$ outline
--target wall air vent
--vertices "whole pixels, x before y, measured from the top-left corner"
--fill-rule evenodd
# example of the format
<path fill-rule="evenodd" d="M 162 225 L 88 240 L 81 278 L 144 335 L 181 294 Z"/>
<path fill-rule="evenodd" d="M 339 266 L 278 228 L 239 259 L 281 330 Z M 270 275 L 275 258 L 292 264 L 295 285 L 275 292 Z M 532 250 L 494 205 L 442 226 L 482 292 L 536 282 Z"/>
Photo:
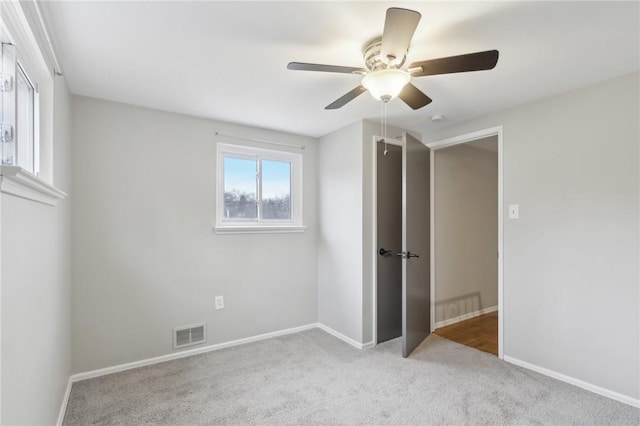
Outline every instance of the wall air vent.
<path fill-rule="evenodd" d="M 206 341 L 206 324 L 197 324 L 183 327 L 177 327 L 173 329 L 173 347 L 176 349 L 198 344 L 202 343 Z"/>

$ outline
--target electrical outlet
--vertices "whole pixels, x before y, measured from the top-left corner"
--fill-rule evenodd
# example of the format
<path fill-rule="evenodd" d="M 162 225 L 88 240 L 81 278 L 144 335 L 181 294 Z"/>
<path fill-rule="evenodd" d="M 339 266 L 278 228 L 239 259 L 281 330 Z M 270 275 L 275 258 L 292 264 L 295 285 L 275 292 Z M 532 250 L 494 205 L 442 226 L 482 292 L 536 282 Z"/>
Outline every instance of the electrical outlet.
<path fill-rule="evenodd" d="M 224 300 L 223 296 L 216 296 L 215 299 L 215 308 L 216 310 L 223 309 L 224 307 Z"/>

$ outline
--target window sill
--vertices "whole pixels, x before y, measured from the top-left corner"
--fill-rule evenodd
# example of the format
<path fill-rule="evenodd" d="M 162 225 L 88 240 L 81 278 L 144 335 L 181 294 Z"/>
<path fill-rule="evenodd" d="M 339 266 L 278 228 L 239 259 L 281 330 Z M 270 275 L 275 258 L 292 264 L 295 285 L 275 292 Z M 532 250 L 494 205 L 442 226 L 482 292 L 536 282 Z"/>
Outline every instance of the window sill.
<path fill-rule="evenodd" d="M 265 234 L 288 233 L 300 233 L 305 232 L 306 226 L 298 225 L 224 225 L 216 225 L 214 228 L 216 234 Z"/>
<path fill-rule="evenodd" d="M 67 194 L 20 167 L 16 166 L 3 166 L 0 166 L 0 192 L 12 195 L 29 200 L 53 206 L 60 200 L 66 198 Z"/>

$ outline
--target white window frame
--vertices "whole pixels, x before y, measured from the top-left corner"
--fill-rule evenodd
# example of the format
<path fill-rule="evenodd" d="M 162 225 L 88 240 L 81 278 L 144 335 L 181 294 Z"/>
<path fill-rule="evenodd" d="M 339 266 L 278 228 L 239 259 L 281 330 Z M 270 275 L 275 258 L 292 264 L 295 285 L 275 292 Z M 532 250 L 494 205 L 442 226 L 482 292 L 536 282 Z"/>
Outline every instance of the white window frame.
<path fill-rule="evenodd" d="M 301 153 L 259 148 L 251 146 L 222 143 L 217 143 L 216 209 L 216 216 L 215 233 L 262 233 L 303 232 L 305 228 L 303 224 L 303 186 L 302 177 L 303 157 Z M 257 189 L 258 215 L 256 219 L 245 218 L 241 219 L 225 218 L 224 213 L 224 157 L 255 159 L 260 166 L 262 160 L 269 160 L 289 162 L 291 166 L 291 219 L 261 219 L 261 193 L 262 179 L 260 167 L 258 165 L 256 191 Z"/>
<path fill-rule="evenodd" d="M 40 49 L 36 34 L 31 26 L 29 16 L 33 17 L 34 2 L 0 1 L 0 21 L 1 31 L 11 44 L 16 45 L 16 60 L 20 65 L 35 89 L 34 98 L 34 171 L 30 172 L 16 165 L 0 165 L 0 192 L 53 206 L 60 200 L 65 198 L 67 194 L 54 186 L 53 159 L 54 73 L 43 53 Z"/>
<path fill-rule="evenodd" d="M 30 148 L 32 155 L 31 164 L 32 170 L 24 169 L 38 177 L 40 173 L 40 145 L 39 124 L 39 99 L 38 84 L 33 81 L 25 68 L 19 60 L 16 64 L 16 76 L 15 87 L 17 92 L 18 80 L 18 72 L 22 73 L 27 83 L 32 88 L 31 134 L 31 138 L 27 143 L 31 145 Z M 24 141 L 21 137 L 18 122 L 21 118 L 19 113 L 20 107 L 18 103 L 19 98 L 16 94 L 16 121 L 15 125 L 16 153 L 16 165 L 22 161 L 19 154 L 21 149 L 21 142 L 24 143 Z"/>
<path fill-rule="evenodd" d="M 43 137 L 41 124 L 41 86 L 46 87 L 47 96 L 51 111 L 47 111 L 47 115 L 52 113 L 52 95 L 53 77 L 41 52 L 22 9 L 15 5 L 3 4 L 2 13 L 3 11 L 2 31 L 8 39 L 3 41 L 14 45 L 16 49 L 16 73 L 13 84 L 17 91 L 18 69 L 20 69 L 33 89 L 33 137 L 31 141 L 33 156 L 33 170 L 23 169 L 34 175 L 38 176 L 51 184 L 52 170 L 51 158 L 42 165 L 41 153 L 42 145 L 46 144 L 45 150 L 51 157 L 52 145 L 50 130 L 50 123 L 46 123 L 45 127 L 47 134 Z M 19 108 L 17 104 L 18 98 L 16 94 L 16 119 L 14 132 L 16 143 L 16 156 L 19 152 L 17 131 L 18 123 L 17 112 Z M 40 174 L 43 167 L 46 169 L 44 175 Z M 14 160 L 14 165 L 17 165 L 17 156 Z"/>

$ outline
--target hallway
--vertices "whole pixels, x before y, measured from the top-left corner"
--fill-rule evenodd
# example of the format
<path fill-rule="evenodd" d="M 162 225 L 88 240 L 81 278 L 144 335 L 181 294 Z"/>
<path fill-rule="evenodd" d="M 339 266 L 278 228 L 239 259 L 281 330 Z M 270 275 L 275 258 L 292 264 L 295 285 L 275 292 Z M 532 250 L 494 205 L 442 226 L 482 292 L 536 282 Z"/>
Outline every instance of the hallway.
<path fill-rule="evenodd" d="M 498 311 L 473 318 L 435 330 L 435 334 L 453 341 L 498 356 Z"/>

